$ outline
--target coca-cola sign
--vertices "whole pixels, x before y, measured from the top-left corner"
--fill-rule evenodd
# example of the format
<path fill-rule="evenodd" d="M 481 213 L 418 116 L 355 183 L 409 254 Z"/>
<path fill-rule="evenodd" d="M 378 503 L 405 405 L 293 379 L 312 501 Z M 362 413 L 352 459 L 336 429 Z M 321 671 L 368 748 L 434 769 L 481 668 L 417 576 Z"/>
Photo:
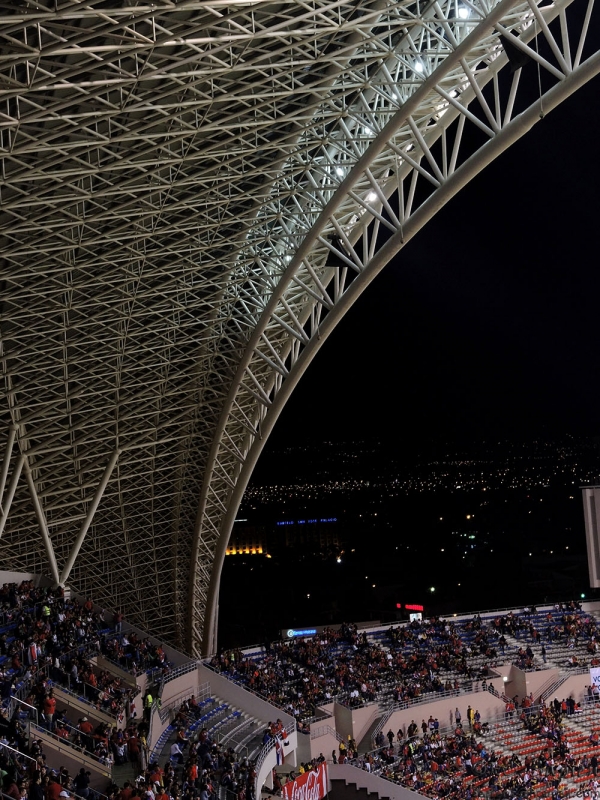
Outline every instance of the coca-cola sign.
<path fill-rule="evenodd" d="M 289 782 L 284 785 L 282 791 L 284 800 L 322 800 L 327 793 L 327 773 L 326 764 L 322 763 L 317 768 L 305 773 L 294 780 Z"/>

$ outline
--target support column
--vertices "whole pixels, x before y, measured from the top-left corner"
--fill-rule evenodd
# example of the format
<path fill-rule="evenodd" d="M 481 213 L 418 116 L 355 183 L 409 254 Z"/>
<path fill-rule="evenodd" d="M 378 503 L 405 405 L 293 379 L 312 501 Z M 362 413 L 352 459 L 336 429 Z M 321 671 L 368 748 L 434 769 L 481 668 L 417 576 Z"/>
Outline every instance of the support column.
<path fill-rule="evenodd" d="M 0 472 L 0 513 L 3 513 L 2 501 L 7 478 L 10 460 L 16 435 L 16 427 L 11 425 L 9 429 L 9 434 L 6 445 L 4 459 L 2 464 L 2 468 Z"/>
<path fill-rule="evenodd" d="M 53 579 L 57 585 L 59 582 L 59 575 L 58 568 L 51 540 L 49 535 L 46 518 L 37 492 L 29 464 L 27 458 L 23 458 L 23 463 L 25 470 L 26 479 L 29 487 L 36 516 L 44 544 Z"/>
<path fill-rule="evenodd" d="M 6 524 L 18 482 L 25 459 L 25 458 L 22 454 L 16 462 L 14 470 L 8 489 L 7 495 L 0 518 L 0 537 L 1 537 Z"/>
<path fill-rule="evenodd" d="M 116 450 L 113 454 L 106 467 L 100 483 L 88 510 L 86 517 L 83 522 L 77 538 L 73 545 L 68 559 L 65 565 L 59 581 L 60 585 L 64 586 L 69 576 L 85 538 L 88 530 L 93 520 L 94 516 L 118 459 L 121 450 Z"/>

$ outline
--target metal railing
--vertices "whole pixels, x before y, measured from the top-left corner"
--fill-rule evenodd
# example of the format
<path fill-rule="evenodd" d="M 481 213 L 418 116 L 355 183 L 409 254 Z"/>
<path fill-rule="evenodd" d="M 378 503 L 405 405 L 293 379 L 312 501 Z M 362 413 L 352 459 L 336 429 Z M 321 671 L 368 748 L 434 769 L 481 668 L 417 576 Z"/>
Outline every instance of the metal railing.
<path fill-rule="evenodd" d="M 277 736 L 272 736 L 268 742 L 264 744 L 259 753 L 255 762 L 256 776 L 255 796 L 260 798 L 260 790 L 261 788 L 258 784 L 259 777 L 261 768 L 268 755 L 274 748 L 277 742 Z M 295 730 L 295 724 L 294 722 L 292 730 Z"/>
<path fill-rule="evenodd" d="M 197 660 L 195 661 L 191 661 L 176 668 L 169 671 L 160 682 L 163 687 L 166 684 L 180 676 L 187 673 L 198 669 L 198 667 L 202 662 Z"/>
<path fill-rule="evenodd" d="M 275 746 L 275 739 L 273 738 L 262 747 L 256 759 L 255 767 L 257 775 L 256 797 L 260 796 L 259 795 L 260 788 L 258 785 L 258 776 L 260 772 L 262 766 L 266 758 L 269 753 Z"/>
<path fill-rule="evenodd" d="M 38 715 L 39 713 L 37 708 L 27 703 L 18 697 L 13 695 L 10 699 L 10 704 L 9 706 L 11 719 L 17 708 L 17 704 L 19 706 L 25 707 L 28 720 L 33 720 L 37 725 L 38 721 Z"/>
<path fill-rule="evenodd" d="M 158 711 L 161 722 L 165 721 L 172 710 L 176 707 L 178 707 L 194 695 L 198 702 L 202 702 L 211 696 L 210 685 L 207 681 L 193 690 L 188 689 L 184 690 L 174 697 L 170 699 L 168 703 L 163 706 L 160 702 L 159 698 L 155 699 L 154 704 Z"/>
<path fill-rule="evenodd" d="M 518 721 L 521 713 L 525 711 L 527 715 L 534 715 L 547 707 L 539 703 L 538 705 L 533 705 L 526 709 L 519 708 L 515 708 L 513 712 L 508 712 L 505 710 L 500 710 L 487 716 L 487 718 L 479 723 L 484 727 L 487 726 L 488 730 L 478 735 L 493 736 L 493 732 L 488 727 L 500 724 L 503 722 Z M 398 742 L 401 746 L 412 741 L 419 741 L 423 739 L 425 734 L 429 736 L 433 733 L 440 736 L 453 736 L 456 730 L 457 724 L 450 726 L 441 726 L 433 731 L 428 728 L 424 735 L 422 732 L 411 737 L 404 737 Z M 370 755 L 375 755 L 380 753 L 383 748 L 390 748 L 386 743 L 381 747 L 376 747 L 365 753 L 361 754 L 359 758 L 348 761 L 351 764 L 359 761 Z M 462 728 L 466 735 L 471 735 L 475 731 L 466 723 Z M 399 751 L 394 758 L 400 758 L 401 754 Z M 392 751 L 397 746 L 393 744 Z"/>
<path fill-rule="evenodd" d="M 560 685 L 566 681 L 569 675 L 560 675 L 557 677 L 552 677 L 541 686 L 538 690 L 537 702 L 540 703 L 544 702 Z"/>
<path fill-rule="evenodd" d="M 56 682 L 56 688 L 61 691 L 69 695 L 79 702 L 87 704 L 96 712 L 104 714 L 112 719 L 116 720 L 120 712 L 113 712 L 112 710 L 99 707 L 96 703 L 65 686 Z M 102 689 L 97 691 L 103 691 Z"/>
<path fill-rule="evenodd" d="M 36 760 L 30 756 L 0 741 L 0 748 L 10 756 L 15 759 L 20 761 L 25 760 L 33 763 L 31 764 L 37 764 Z"/>
<path fill-rule="evenodd" d="M 236 753 L 241 755 L 245 758 L 248 758 L 250 751 L 249 745 L 242 743 L 250 737 L 245 736 L 240 740 L 238 741 L 237 737 L 246 730 L 253 727 L 256 722 L 252 717 L 244 720 L 235 728 L 219 738 L 219 733 L 214 737 L 217 742 L 226 742 L 228 746 L 233 747 Z"/>
<path fill-rule="evenodd" d="M 75 752 L 81 757 L 88 759 L 98 766 L 101 771 L 111 774 L 111 765 L 106 763 L 100 758 L 93 753 L 88 751 L 83 745 L 78 745 L 68 739 L 61 737 L 54 733 L 34 723 L 30 723 L 30 728 L 52 739 L 53 744 L 58 751 L 71 754 Z"/>
<path fill-rule="evenodd" d="M 333 736 L 338 742 L 344 741 L 343 737 L 333 728 L 329 724 L 322 725 L 313 729 L 311 726 L 310 735 L 311 740 L 328 734 Z"/>
<path fill-rule="evenodd" d="M 70 797 L 74 800 L 110 800 L 107 796 L 97 790 L 90 787 L 88 797 L 84 798 L 76 793 L 69 790 Z M 0 744 L 3 749 L 17 754 L 19 760 L 26 760 L 30 762 L 34 771 L 37 767 L 37 761 L 30 756 L 1 743 Z M 1 800 L 15 800 L 12 796 L 0 791 Z"/>
<path fill-rule="evenodd" d="M 383 729 L 386 726 L 394 711 L 393 706 L 389 706 L 384 709 L 381 717 L 377 725 L 372 732 L 371 737 L 371 742 L 373 746 L 377 736 Z"/>
<path fill-rule="evenodd" d="M 203 665 L 216 674 L 220 675 L 249 693 L 257 697 L 275 708 L 284 712 L 286 716 L 290 717 L 294 724 L 294 731 L 296 728 L 296 723 L 294 719 L 287 708 L 255 690 L 250 688 L 241 680 L 232 678 L 227 672 L 220 671 L 213 666 L 205 663 Z"/>

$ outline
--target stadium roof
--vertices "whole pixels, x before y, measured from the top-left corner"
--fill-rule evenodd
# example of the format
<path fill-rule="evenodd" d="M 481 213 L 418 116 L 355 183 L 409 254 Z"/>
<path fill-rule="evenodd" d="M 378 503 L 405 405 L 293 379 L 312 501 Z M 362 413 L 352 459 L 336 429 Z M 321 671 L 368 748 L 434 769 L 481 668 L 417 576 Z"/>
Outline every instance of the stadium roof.
<path fill-rule="evenodd" d="M 48 574 L 111 607 L 124 607 L 129 619 L 193 653 L 215 648 L 219 577 L 227 539 L 252 468 L 285 401 L 331 329 L 377 273 L 459 188 L 538 120 L 600 69 L 588 32 L 593 26 L 591 1 L 540 3 L 517 0 L 318 0 L 289 2 L 198 0 L 137 2 L 34 0 L 0 5 L 0 349 L 4 387 L 0 433 L 4 456 L 0 473 L 0 554 L 5 565 Z M 298 423 L 299 430 L 324 409 L 316 403 Z M 477 209 L 465 209 L 466 225 L 476 224 Z M 538 95 L 531 96 L 531 80 L 520 80 L 529 67 Z"/>

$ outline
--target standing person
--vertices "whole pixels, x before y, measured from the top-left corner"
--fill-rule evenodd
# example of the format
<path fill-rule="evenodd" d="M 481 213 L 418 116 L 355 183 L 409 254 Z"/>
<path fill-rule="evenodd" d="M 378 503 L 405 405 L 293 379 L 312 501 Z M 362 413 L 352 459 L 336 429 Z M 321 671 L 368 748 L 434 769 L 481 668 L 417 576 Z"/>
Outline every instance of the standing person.
<path fill-rule="evenodd" d="M 94 748 L 94 742 L 93 737 L 94 727 L 87 717 L 82 717 L 77 726 L 81 733 L 83 745 L 88 752 L 93 752 Z"/>
<path fill-rule="evenodd" d="M 457 726 L 461 723 L 461 713 L 458 707 L 456 707 L 455 712 L 455 722 Z"/>
<path fill-rule="evenodd" d="M 145 697 L 144 704 L 144 720 L 149 723 L 150 721 L 151 714 L 153 702 L 153 697 L 149 691 Z"/>
<path fill-rule="evenodd" d="M 44 700 L 43 704 L 44 714 L 46 721 L 49 732 L 53 730 L 53 721 L 54 715 L 56 711 L 56 700 L 52 689 L 49 690 L 48 696 Z"/>
<path fill-rule="evenodd" d="M 114 616 L 114 629 L 116 633 L 122 633 L 122 625 L 124 617 L 123 613 L 119 608 Z"/>
<path fill-rule="evenodd" d="M 29 786 L 28 791 L 28 796 L 29 800 L 45 800 L 45 794 L 42 785 L 42 779 L 41 772 L 36 772 L 34 777 Z"/>
<path fill-rule="evenodd" d="M 467 718 L 469 726 L 469 727 L 472 731 L 473 728 L 474 716 L 474 711 L 470 705 L 469 704 L 467 711 Z"/>
<path fill-rule="evenodd" d="M 170 759 L 172 763 L 174 762 L 178 764 L 184 764 L 184 757 L 182 752 L 177 742 L 175 742 L 171 745 L 170 752 Z"/>
<path fill-rule="evenodd" d="M 79 772 L 75 777 L 73 782 L 76 794 L 83 798 L 87 798 L 89 794 L 90 774 L 82 767 Z"/>

